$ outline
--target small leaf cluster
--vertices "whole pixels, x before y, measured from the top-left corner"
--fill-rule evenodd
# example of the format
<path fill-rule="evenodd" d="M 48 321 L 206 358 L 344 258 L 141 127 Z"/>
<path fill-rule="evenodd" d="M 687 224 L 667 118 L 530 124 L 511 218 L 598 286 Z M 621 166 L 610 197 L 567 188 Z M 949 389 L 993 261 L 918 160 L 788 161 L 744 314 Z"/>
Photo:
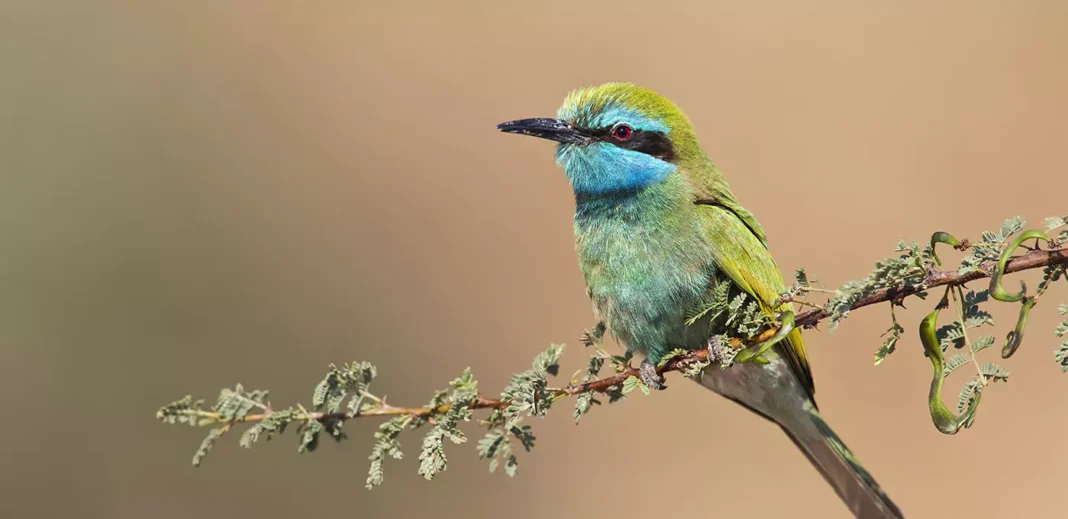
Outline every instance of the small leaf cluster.
<path fill-rule="evenodd" d="M 978 393 L 981 392 L 987 382 L 1007 381 L 1010 373 L 1002 368 L 993 363 L 985 363 L 981 367 L 979 372 L 961 389 L 957 405 L 958 412 L 962 412 L 970 406 Z"/>
<path fill-rule="evenodd" d="M 537 416 L 544 416 L 556 399 L 556 392 L 548 389 L 547 377 L 557 375 L 559 370 L 559 361 L 565 345 L 551 345 L 548 349 L 536 356 L 530 369 L 513 375 L 509 383 L 501 394 L 501 400 L 509 403 L 501 409 L 495 409 L 485 423 L 489 430 L 479 443 L 477 448 L 480 458 L 489 459 L 489 471 L 494 472 L 503 461 L 505 473 L 509 476 L 514 476 L 518 468 L 518 462 L 512 447 L 512 439 L 518 441 L 522 448 L 528 452 L 533 448 L 536 438 L 533 434 L 530 426 L 522 423 L 526 417 Z M 576 422 L 581 415 L 576 407 Z M 599 371 L 602 361 L 592 375 Z M 587 406 L 583 413 L 589 411 Z"/>
<path fill-rule="evenodd" d="M 222 424 L 211 429 L 194 454 L 192 461 L 193 466 L 199 466 L 218 440 L 231 429 L 233 423 L 243 420 L 253 408 L 258 408 L 265 411 L 270 411 L 269 405 L 266 401 L 268 390 L 256 390 L 246 391 L 240 383 L 233 388 L 222 388 L 215 404 L 208 410 L 203 409 L 203 399 L 195 400 L 188 395 L 157 410 L 156 416 L 160 421 L 170 424 L 186 424 L 199 427 Z M 276 431 L 279 425 L 272 424 Z M 256 426 L 263 426 L 262 422 Z M 243 437 L 242 444 L 246 443 Z"/>
<path fill-rule="evenodd" d="M 964 295 L 963 312 L 964 318 L 963 327 L 961 322 L 955 321 L 939 328 L 936 333 L 944 353 L 952 346 L 958 349 L 964 347 L 964 331 L 987 325 L 994 325 L 995 321 L 991 314 L 980 307 L 981 303 L 986 303 L 989 299 L 989 293 L 986 289 L 978 291 L 970 291 Z M 989 341 L 983 348 L 993 344 L 994 336 L 985 336 L 980 338 L 972 345 L 976 352 L 982 348 L 975 349 L 979 343 Z M 953 357 L 948 362 L 953 363 Z"/>
<path fill-rule="evenodd" d="M 297 451 L 301 453 L 314 451 L 318 447 L 320 435 L 325 432 L 337 442 L 348 438 L 342 429 L 346 419 L 359 414 L 367 397 L 372 396 L 368 391 L 370 384 L 377 374 L 376 368 L 368 362 L 354 362 L 340 367 L 331 364 L 326 375 L 313 391 L 312 402 L 314 409 L 322 414 L 322 418 L 305 420 L 300 427 L 300 443 Z M 351 393 L 351 397 L 347 412 L 342 412 L 341 405 Z"/>
<path fill-rule="evenodd" d="M 407 416 L 395 416 L 380 425 L 374 436 L 375 442 L 369 459 L 371 463 L 365 485 L 366 489 L 372 489 L 382 484 L 384 480 L 384 460 L 388 456 L 394 459 L 402 459 L 403 455 L 398 437 L 412 421 L 412 415 Z"/>
<path fill-rule="evenodd" d="M 472 413 L 470 407 L 478 397 L 477 383 L 468 367 L 461 375 L 450 383 L 452 390 L 449 396 L 449 407 L 447 411 L 438 415 L 431 429 L 424 438 L 419 458 L 420 462 L 418 473 L 429 481 L 438 473 L 445 470 L 447 466 L 447 460 L 444 448 L 444 439 L 448 439 L 457 445 L 466 441 L 466 437 L 458 427 L 461 422 L 471 421 Z"/>
<path fill-rule="evenodd" d="M 594 393 L 588 391 L 577 395 L 576 400 L 575 409 L 573 415 L 576 424 L 579 422 L 582 416 L 589 412 L 593 405 L 600 403 L 595 398 Z M 588 365 L 580 382 L 584 384 L 596 379 L 605 361 L 605 357 L 600 355 L 592 355 L 588 361 Z"/>
<path fill-rule="evenodd" d="M 1007 219 L 997 232 L 983 231 L 981 235 L 981 242 L 971 245 L 971 253 L 962 259 L 957 273 L 966 274 L 980 270 L 981 265 L 997 260 L 1010 237 L 1023 229 L 1026 223 L 1021 217 L 1016 216 Z"/>
<path fill-rule="evenodd" d="M 723 369 L 728 368 L 739 351 L 729 347 L 729 338 L 725 335 L 721 334 L 712 336 L 709 340 L 708 345 L 709 354 L 706 359 L 690 358 L 684 358 L 679 366 L 681 373 L 688 378 L 697 379 L 703 370 L 711 364 L 716 363 Z M 663 356 L 657 364 L 657 369 L 662 368 L 677 358 L 684 357 L 690 352 L 683 349 L 675 349 Z"/>
<path fill-rule="evenodd" d="M 915 242 L 909 245 L 902 241 L 897 246 L 898 256 L 885 259 L 876 263 L 875 269 L 864 278 L 843 283 L 828 301 L 826 307 L 830 314 L 829 331 L 833 332 L 842 320 L 848 317 L 853 305 L 865 297 L 883 288 L 896 287 L 909 288 L 922 286 L 924 274 L 933 263 L 933 247 L 929 245 L 921 247 Z M 885 346 L 889 349 L 893 346 L 893 342 Z"/>
<path fill-rule="evenodd" d="M 706 293 L 698 304 L 687 313 L 686 324 L 692 326 L 702 323 L 710 333 L 713 331 L 735 337 L 747 338 L 755 336 L 766 327 L 774 324 L 774 320 L 761 306 L 757 300 L 738 288 L 729 279 L 716 282 Z"/>
<path fill-rule="evenodd" d="M 896 351 L 896 345 L 904 332 L 904 328 L 898 323 L 893 304 L 890 307 L 892 325 L 880 336 L 885 338 L 883 343 L 874 355 L 874 365 L 878 365 L 884 360 L 886 356 Z"/>

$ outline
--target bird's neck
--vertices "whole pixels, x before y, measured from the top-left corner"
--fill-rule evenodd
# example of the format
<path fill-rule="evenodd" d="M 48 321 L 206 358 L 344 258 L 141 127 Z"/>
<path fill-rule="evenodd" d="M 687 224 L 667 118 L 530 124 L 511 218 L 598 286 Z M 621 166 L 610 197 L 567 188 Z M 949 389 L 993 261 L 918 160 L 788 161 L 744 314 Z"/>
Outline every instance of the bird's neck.
<path fill-rule="evenodd" d="M 693 198 L 688 185 L 682 175 L 675 173 L 660 181 L 638 189 L 630 189 L 599 193 L 584 193 L 576 192 L 576 211 L 575 215 L 576 231 L 581 232 L 585 227 L 600 225 L 608 222 L 625 225 L 662 225 L 665 218 L 669 219 L 677 217 L 682 213 L 693 209 Z"/>
<path fill-rule="evenodd" d="M 589 195 L 576 195 L 575 230 L 579 254 L 583 259 L 593 262 L 610 261 L 623 251 L 630 250 L 655 257 L 635 258 L 634 261 L 650 261 L 654 263 L 681 260 L 675 253 L 677 243 L 699 244 L 705 241 L 705 230 L 695 204 L 690 183 L 684 175 L 673 174 L 663 180 L 638 190 Z"/>

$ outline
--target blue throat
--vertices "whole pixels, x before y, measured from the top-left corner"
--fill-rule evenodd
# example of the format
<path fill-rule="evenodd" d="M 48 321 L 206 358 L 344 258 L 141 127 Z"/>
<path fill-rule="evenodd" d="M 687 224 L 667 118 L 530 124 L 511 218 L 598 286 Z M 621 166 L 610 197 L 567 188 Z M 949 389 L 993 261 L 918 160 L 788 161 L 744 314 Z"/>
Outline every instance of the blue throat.
<path fill-rule="evenodd" d="M 556 161 L 563 168 L 577 197 L 605 195 L 615 193 L 635 192 L 665 179 L 678 169 L 675 165 L 643 153 L 615 146 L 609 143 L 597 142 L 585 145 L 562 144 L 557 148 Z"/>

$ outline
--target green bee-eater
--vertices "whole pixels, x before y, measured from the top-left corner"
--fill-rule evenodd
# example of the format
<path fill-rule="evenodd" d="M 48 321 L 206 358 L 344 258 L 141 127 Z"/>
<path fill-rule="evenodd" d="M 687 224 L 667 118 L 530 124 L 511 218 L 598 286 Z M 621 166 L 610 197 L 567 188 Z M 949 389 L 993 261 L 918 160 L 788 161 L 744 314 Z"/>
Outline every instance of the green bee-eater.
<path fill-rule="evenodd" d="M 559 142 L 555 157 L 570 182 L 576 199 L 574 226 L 579 260 L 596 317 L 630 351 L 644 355 L 643 372 L 673 348 L 706 348 L 718 322 L 687 325 L 686 318 L 703 300 L 715 282 L 729 278 L 735 291 L 754 297 L 769 316 L 789 309 L 789 305 L 774 307 L 774 302 L 785 289 L 781 274 L 769 251 L 764 231 L 751 213 L 736 200 L 725 178 L 700 147 L 691 122 L 671 101 L 647 89 L 624 83 L 612 83 L 571 92 L 554 118 L 520 119 L 497 126 L 502 131 L 535 136 Z M 736 363 L 726 370 L 710 366 L 699 377 L 701 384 L 780 425 L 858 517 L 902 517 L 901 513 L 817 412 L 811 375 L 800 331 L 793 330 L 754 362 Z"/>

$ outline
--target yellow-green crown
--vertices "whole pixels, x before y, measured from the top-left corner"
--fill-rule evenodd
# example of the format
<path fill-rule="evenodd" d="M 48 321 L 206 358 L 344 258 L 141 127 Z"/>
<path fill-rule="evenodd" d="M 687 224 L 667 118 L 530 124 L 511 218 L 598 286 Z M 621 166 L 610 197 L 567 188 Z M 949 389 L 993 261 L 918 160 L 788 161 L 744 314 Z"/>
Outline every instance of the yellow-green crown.
<path fill-rule="evenodd" d="M 697 144 L 691 122 L 673 102 L 651 90 L 630 83 L 612 82 L 601 85 L 575 90 L 568 94 L 558 112 L 556 117 L 567 121 L 576 127 L 594 130 L 608 128 L 618 123 L 626 123 L 635 129 L 664 133 L 671 139 L 677 154 L 688 155 Z"/>

